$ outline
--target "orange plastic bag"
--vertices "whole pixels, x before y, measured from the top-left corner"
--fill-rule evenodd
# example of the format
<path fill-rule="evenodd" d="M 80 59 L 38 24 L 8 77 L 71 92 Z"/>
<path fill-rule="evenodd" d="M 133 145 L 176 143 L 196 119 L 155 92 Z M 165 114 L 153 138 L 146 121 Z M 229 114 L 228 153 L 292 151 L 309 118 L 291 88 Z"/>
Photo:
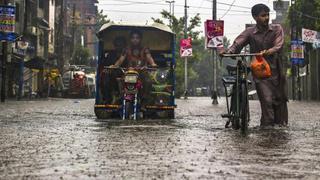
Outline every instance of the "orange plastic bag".
<path fill-rule="evenodd" d="M 263 56 L 255 56 L 252 61 L 251 64 L 251 69 L 254 77 L 261 79 L 267 78 L 271 77 L 272 74 L 270 66 Z"/>

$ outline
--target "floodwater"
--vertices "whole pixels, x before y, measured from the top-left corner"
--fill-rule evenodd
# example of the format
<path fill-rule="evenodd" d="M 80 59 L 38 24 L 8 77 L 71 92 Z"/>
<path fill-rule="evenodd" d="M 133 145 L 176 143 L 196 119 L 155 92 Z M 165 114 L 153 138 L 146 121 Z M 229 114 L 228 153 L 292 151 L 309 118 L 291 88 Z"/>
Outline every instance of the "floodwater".
<path fill-rule="evenodd" d="M 11 101 L 0 105 L 0 179 L 281 179 L 320 179 L 320 103 L 293 102 L 289 103 L 290 116 L 288 128 L 259 129 L 260 110 L 258 101 L 251 101 L 251 119 L 248 137 L 241 136 L 239 131 L 224 128 L 225 120 L 219 116 L 225 112 L 225 105 L 221 99 L 221 105 L 213 106 L 209 98 L 191 98 L 187 100 L 177 100 L 176 120 L 146 120 L 142 121 L 96 120 L 93 110 L 94 100 L 51 99 L 47 101 L 35 101 L 21 102 Z"/>

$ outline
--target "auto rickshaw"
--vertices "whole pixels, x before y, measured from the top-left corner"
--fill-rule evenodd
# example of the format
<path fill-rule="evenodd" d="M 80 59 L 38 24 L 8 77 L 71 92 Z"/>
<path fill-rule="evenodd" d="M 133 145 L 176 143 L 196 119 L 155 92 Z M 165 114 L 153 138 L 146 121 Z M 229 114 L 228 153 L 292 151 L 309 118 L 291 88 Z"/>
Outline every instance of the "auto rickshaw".
<path fill-rule="evenodd" d="M 151 118 L 160 118 L 173 119 L 175 114 L 175 80 L 175 35 L 168 26 L 156 23 L 150 24 L 136 24 L 114 23 L 109 23 L 102 26 L 97 35 L 99 42 L 99 54 L 96 77 L 96 97 L 94 109 L 98 119 L 102 119 L 119 118 L 124 119 L 131 118 L 125 113 L 130 112 L 127 108 L 128 102 L 126 93 L 131 87 L 125 84 L 137 84 L 137 80 L 134 76 L 139 77 L 139 71 L 130 69 L 128 70 L 124 67 L 120 67 L 116 69 L 109 68 L 117 61 L 119 55 L 128 45 L 130 38 L 130 32 L 134 30 L 143 33 L 142 45 L 150 50 L 151 55 L 158 67 L 148 72 L 151 82 L 150 95 L 145 102 L 143 109 L 139 103 L 139 99 L 133 101 L 134 113 L 132 119 Z"/>

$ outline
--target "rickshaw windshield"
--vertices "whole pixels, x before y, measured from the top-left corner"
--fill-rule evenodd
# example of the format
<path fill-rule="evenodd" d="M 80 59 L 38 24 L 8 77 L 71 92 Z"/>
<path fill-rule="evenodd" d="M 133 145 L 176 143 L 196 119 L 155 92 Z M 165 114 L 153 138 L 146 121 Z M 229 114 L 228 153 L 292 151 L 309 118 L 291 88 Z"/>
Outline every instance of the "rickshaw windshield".
<path fill-rule="evenodd" d="M 142 93 L 138 94 L 144 94 L 142 98 L 148 99 L 148 105 L 153 106 L 160 103 L 164 106 L 170 106 L 174 105 L 175 69 L 175 34 L 166 26 L 158 24 L 148 25 L 135 25 L 117 24 L 111 23 L 103 26 L 97 35 L 99 39 L 99 59 L 97 73 L 97 89 L 98 93 L 96 97 L 96 104 L 121 104 L 121 101 L 124 90 L 124 83 L 141 81 L 143 85 Z M 138 79 L 126 79 L 124 72 L 129 68 L 135 68 L 138 72 Z M 146 69 L 142 70 L 138 70 L 139 66 L 144 68 L 145 65 L 151 65 L 153 70 L 145 72 Z M 152 66 L 149 59 L 153 59 L 150 61 L 157 66 Z M 112 68 L 120 66 L 120 70 Z M 135 36 L 133 36 L 133 32 L 136 32 Z M 138 34 L 139 38 L 134 37 Z M 139 65 L 141 61 L 143 65 Z"/>

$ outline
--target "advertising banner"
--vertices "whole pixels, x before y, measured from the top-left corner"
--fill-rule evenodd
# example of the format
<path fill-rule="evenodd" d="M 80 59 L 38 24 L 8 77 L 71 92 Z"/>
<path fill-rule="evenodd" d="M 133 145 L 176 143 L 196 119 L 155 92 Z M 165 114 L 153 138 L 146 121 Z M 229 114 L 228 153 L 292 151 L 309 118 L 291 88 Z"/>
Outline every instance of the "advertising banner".
<path fill-rule="evenodd" d="M 304 46 L 303 41 L 299 40 L 293 40 L 295 41 L 291 41 L 291 60 L 292 64 L 297 65 L 303 65 L 304 63 Z"/>
<path fill-rule="evenodd" d="M 320 48 L 320 32 L 318 32 L 316 31 L 303 28 L 302 31 L 302 41 L 308 43 L 312 43 L 314 48 Z"/>
<path fill-rule="evenodd" d="M 0 8 L 0 32 L 9 33 L 14 33 L 15 31 L 15 10 L 16 10 L 14 6 L 5 6 L 1 5 Z"/>
<path fill-rule="evenodd" d="M 303 27 L 302 32 L 302 41 L 309 43 L 314 43 L 318 41 L 319 38 L 320 40 L 320 33 L 316 31 L 307 29 L 304 29 Z"/>
<path fill-rule="evenodd" d="M 190 38 L 186 39 L 181 39 L 180 44 L 180 56 L 183 57 L 191 57 L 193 55 L 192 50 L 192 39 Z"/>
<path fill-rule="evenodd" d="M 208 20 L 205 23 L 205 33 L 206 39 L 205 44 L 206 48 L 223 48 L 223 44 L 224 26 L 224 21 Z"/>

